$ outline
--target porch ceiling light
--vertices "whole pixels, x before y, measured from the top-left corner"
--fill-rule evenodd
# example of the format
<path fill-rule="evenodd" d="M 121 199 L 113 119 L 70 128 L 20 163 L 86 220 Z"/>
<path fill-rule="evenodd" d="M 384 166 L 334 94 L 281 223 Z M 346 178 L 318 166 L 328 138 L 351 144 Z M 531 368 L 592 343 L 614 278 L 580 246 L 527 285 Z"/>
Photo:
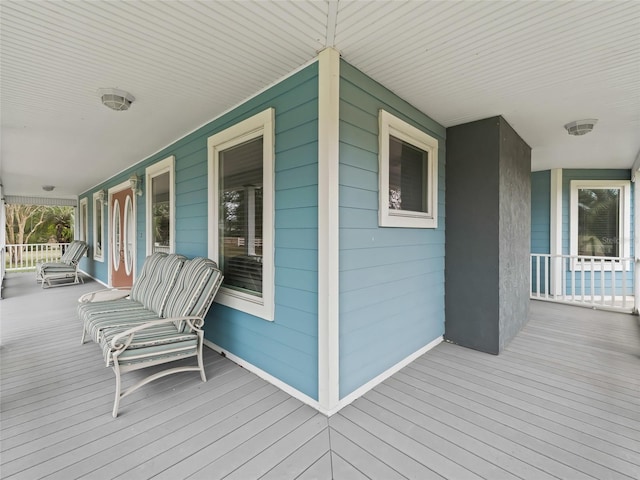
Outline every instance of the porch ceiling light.
<path fill-rule="evenodd" d="M 45 191 L 49 192 L 54 190 L 55 186 L 51 185 L 42 185 L 42 189 Z"/>
<path fill-rule="evenodd" d="M 111 109 L 117 111 L 123 111 L 128 110 L 130 106 L 135 99 L 129 92 L 116 89 L 111 88 L 100 90 L 102 104 Z"/>
<path fill-rule="evenodd" d="M 564 126 L 567 131 L 569 135 L 578 136 L 584 135 L 592 131 L 594 127 L 598 120 L 596 119 L 586 119 L 582 120 L 577 120 L 569 123 Z"/>

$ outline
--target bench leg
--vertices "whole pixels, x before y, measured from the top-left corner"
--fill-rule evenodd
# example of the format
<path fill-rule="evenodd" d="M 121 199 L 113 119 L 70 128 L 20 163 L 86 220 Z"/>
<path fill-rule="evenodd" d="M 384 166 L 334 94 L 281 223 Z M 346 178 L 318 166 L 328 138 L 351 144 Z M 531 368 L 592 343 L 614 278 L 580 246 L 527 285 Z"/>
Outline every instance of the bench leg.
<path fill-rule="evenodd" d="M 116 418 L 118 414 L 119 404 L 121 397 L 122 399 L 121 392 L 121 376 L 119 368 L 117 362 L 115 362 L 113 369 L 115 373 L 116 377 L 116 384 L 115 399 L 112 414 L 113 417 Z"/>

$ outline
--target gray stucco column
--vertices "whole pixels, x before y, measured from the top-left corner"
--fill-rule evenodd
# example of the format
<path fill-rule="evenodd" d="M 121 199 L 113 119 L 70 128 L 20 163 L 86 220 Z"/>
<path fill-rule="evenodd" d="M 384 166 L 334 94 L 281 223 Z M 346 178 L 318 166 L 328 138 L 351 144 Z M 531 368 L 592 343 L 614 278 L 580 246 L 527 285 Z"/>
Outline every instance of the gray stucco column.
<path fill-rule="evenodd" d="M 528 320 L 529 302 L 531 190 L 531 149 L 502 117 L 500 116 L 447 128 L 445 301 L 445 340 L 492 354 L 499 354 Z"/>

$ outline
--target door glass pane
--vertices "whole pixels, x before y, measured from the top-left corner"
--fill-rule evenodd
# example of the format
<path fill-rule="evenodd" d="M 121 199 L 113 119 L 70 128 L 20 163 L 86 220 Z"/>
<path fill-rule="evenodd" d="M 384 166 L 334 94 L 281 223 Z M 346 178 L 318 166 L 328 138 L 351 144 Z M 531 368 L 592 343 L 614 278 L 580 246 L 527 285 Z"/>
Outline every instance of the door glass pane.
<path fill-rule="evenodd" d="M 389 136 L 389 208 L 393 210 L 401 210 L 428 213 L 428 187 L 427 168 L 428 152 L 427 152 L 393 136 Z"/>
<path fill-rule="evenodd" d="M 130 196 L 127 196 L 125 204 L 124 222 L 125 228 L 124 234 L 125 250 L 125 266 L 127 275 L 131 274 L 133 266 L 135 235 L 135 228 L 133 210 L 133 204 Z"/>
<path fill-rule="evenodd" d="M 620 189 L 578 189 L 578 255 L 616 257 L 620 256 Z"/>
<path fill-rule="evenodd" d="M 119 201 L 116 199 L 113 206 L 113 224 L 112 229 L 113 241 L 112 239 L 113 247 L 113 266 L 115 270 L 118 270 L 120 265 L 121 237 L 120 227 L 121 223 L 120 218 L 121 217 L 120 210 Z"/>
<path fill-rule="evenodd" d="M 222 151 L 219 158 L 220 197 L 219 257 L 224 276 L 224 286 L 262 297 L 262 260 L 263 164 L 263 141 L 261 137 Z"/>
<path fill-rule="evenodd" d="M 152 194 L 152 220 L 153 252 L 170 252 L 171 231 L 170 216 L 170 175 L 168 171 L 163 174 L 153 177 L 151 182 Z"/>

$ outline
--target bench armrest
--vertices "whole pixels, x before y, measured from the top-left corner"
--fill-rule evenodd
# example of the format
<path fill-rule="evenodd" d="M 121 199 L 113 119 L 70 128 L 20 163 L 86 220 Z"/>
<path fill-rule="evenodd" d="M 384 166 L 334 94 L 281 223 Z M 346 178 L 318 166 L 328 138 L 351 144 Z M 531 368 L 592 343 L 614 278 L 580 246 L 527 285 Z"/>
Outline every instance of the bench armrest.
<path fill-rule="evenodd" d="M 108 301 L 120 299 L 128 297 L 131 293 L 131 289 L 121 289 L 115 288 L 113 289 L 101 290 L 87 293 L 83 295 L 78 299 L 78 303 L 86 303 Z"/>

